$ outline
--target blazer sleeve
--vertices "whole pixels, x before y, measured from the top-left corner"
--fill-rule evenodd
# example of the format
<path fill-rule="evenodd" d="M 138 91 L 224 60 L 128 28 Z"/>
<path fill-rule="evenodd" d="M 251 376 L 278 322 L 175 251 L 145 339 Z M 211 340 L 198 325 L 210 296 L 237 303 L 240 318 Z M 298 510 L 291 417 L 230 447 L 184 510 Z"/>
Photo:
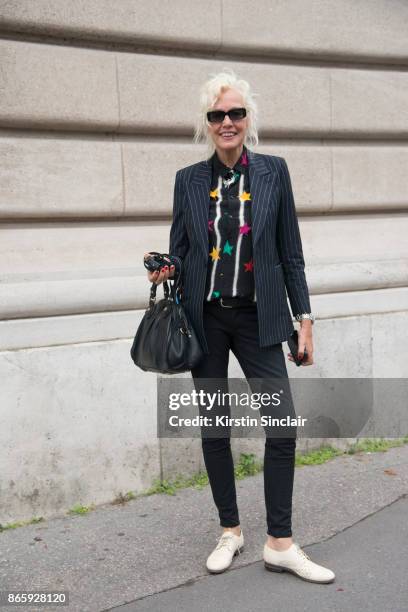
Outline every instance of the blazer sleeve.
<path fill-rule="evenodd" d="M 302 244 L 289 172 L 287 164 L 284 158 L 280 158 L 280 167 L 281 197 L 277 223 L 277 246 L 283 270 L 285 283 L 293 316 L 298 314 L 311 312 L 309 293 L 304 269 L 305 265 L 302 248 Z"/>
<path fill-rule="evenodd" d="M 184 219 L 183 206 L 184 191 L 180 169 L 176 174 L 175 180 L 173 202 L 173 214 L 172 223 L 170 231 L 169 244 L 169 255 L 175 257 L 173 261 L 176 267 L 175 274 L 178 275 L 181 270 L 182 261 L 188 251 L 189 243 L 187 232 Z"/>

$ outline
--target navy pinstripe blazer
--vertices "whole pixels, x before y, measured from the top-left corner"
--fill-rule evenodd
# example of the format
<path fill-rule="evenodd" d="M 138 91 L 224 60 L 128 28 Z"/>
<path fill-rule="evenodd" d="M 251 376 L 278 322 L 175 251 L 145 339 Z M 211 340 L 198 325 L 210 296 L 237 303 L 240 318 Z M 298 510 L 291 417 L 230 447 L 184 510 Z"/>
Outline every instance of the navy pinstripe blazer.
<path fill-rule="evenodd" d="M 309 294 L 304 268 L 303 251 L 289 172 L 285 159 L 281 157 L 256 153 L 248 149 L 250 186 L 252 213 L 252 228 L 254 275 L 258 316 L 260 348 L 287 340 L 294 328 L 287 301 L 288 296 L 293 315 L 311 312 Z M 183 304 L 205 353 L 209 353 L 203 325 L 203 304 L 205 297 L 205 283 L 209 252 L 208 235 L 209 194 L 211 186 L 211 160 L 205 160 L 178 170 L 175 179 L 173 210 L 173 219 L 170 231 L 169 254 L 181 257 L 182 264 Z"/>

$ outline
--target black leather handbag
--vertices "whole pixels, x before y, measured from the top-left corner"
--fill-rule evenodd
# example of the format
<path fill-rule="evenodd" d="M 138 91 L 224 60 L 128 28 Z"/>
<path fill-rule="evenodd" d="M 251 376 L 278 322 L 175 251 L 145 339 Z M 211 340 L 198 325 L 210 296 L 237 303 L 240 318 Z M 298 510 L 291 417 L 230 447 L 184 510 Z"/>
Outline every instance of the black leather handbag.
<path fill-rule="evenodd" d="M 130 353 L 133 361 L 141 370 L 168 374 L 176 374 L 191 370 L 203 358 L 203 352 L 194 330 L 187 317 L 182 305 L 178 283 L 170 283 L 163 281 L 164 298 L 156 302 L 157 284 L 152 282 L 150 293 L 149 305 L 138 327 Z"/>

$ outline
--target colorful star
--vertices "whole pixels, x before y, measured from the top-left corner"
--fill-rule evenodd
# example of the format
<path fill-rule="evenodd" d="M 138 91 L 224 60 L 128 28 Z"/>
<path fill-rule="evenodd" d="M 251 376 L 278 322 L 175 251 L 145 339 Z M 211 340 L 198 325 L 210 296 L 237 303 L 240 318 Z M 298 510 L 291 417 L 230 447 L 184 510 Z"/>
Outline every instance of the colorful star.
<path fill-rule="evenodd" d="M 234 246 L 230 245 L 228 239 L 225 244 L 223 249 L 223 253 L 227 253 L 227 254 L 231 255 L 233 247 Z"/>
<path fill-rule="evenodd" d="M 213 291 L 212 296 L 216 298 L 220 297 L 220 292 L 218 291 Z"/>
<path fill-rule="evenodd" d="M 251 196 L 249 192 L 244 191 L 240 197 L 239 195 L 239 199 L 242 201 L 247 201 L 251 200 Z"/>
<path fill-rule="evenodd" d="M 247 224 L 246 223 L 242 226 L 240 226 L 239 230 L 239 234 L 242 234 L 247 235 L 251 229 L 251 227 Z"/>
<path fill-rule="evenodd" d="M 210 191 L 210 197 L 213 198 L 217 198 L 218 194 L 218 189 L 214 189 L 213 191 Z"/>
<path fill-rule="evenodd" d="M 252 259 L 248 262 L 244 263 L 245 268 L 245 272 L 250 271 L 252 272 L 253 270 L 253 261 Z"/>
<path fill-rule="evenodd" d="M 213 228 L 214 223 L 214 220 L 209 220 L 208 223 L 208 229 L 209 231 L 213 231 L 214 227 Z"/>
<path fill-rule="evenodd" d="M 211 250 L 210 255 L 212 259 L 212 261 L 218 260 L 220 259 L 220 255 L 219 254 L 220 248 L 213 247 L 212 252 Z"/>

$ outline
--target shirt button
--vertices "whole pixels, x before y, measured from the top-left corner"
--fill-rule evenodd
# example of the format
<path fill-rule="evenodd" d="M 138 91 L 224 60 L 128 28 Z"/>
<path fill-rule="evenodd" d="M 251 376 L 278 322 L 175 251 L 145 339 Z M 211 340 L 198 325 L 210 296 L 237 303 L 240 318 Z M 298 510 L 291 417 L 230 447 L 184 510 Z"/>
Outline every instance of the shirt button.
<path fill-rule="evenodd" d="M 218 275 L 222 276 L 225 274 L 221 273 Z"/>

